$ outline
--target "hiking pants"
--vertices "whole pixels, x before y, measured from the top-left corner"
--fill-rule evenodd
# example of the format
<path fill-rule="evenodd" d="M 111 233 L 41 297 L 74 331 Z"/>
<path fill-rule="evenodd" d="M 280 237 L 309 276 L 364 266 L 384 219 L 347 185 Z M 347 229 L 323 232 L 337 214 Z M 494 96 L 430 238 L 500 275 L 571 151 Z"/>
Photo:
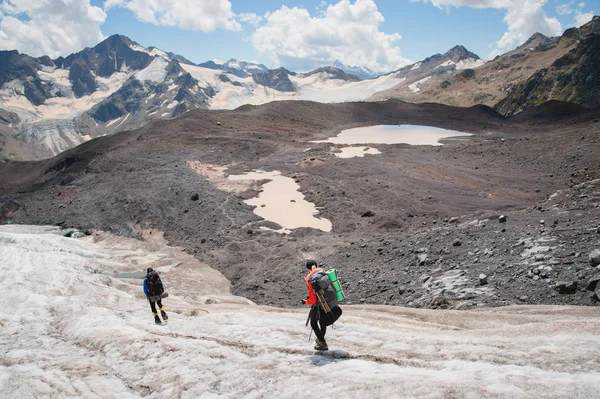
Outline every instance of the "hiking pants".
<path fill-rule="evenodd" d="M 325 341 L 325 337 L 327 326 L 331 325 L 342 315 L 342 310 L 339 306 L 335 306 L 330 313 L 325 312 L 320 306 L 313 306 L 311 313 L 311 318 L 310 320 L 312 329 L 319 340 Z"/>
<path fill-rule="evenodd" d="M 157 312 L 155 304 L 158 304 L 159 308 L 160 309 L 164 308 L 160 299 L 155 302 L 156 301 L 149 300 L 152 312 L 156 315 L 159 312 Z"/>
<path fill-rule="evenodd" d="M 316 337 L 321 341 L 325 342 L 325 336 L 327 328 L 327 324 L 322 321 L 323 317 L 321 316 L 325 316 L 325 311 L 319 306 L 317 305 L 312 307 L 310 321 L 311 327 L 315 333 Z"/>

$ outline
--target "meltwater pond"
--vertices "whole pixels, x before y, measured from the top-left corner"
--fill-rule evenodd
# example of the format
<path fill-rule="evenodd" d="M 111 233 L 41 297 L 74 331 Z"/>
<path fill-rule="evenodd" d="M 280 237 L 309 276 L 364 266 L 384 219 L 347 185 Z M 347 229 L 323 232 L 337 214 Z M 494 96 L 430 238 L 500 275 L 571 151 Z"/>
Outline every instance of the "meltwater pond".
<path fill-rule="evenodd" d="M 262 189 L 257 197 L 244 201 L 247 204 L 256 206 L 254 213 L 266 220 L 275 222 L 284 228 L 280 232 L 289 232 L 289 230 L 301 227 L 310 227 L 327 232 L 332 230 L 332 222 L 326 219 L 317 217 L 318 211 L 315 205 L 305 200 L 303 195 L 299 190 L 300 186 L 291 178 L 283 176 L 279 171 L 268 172 L 260 170 L 240 175 L 230 175 L 227 179 L 231 181 L 250 180 L 258 181 L 263 180 L 270 180 L 262 185 Z"/>
<path fill-rule="evenodd" d="M 341 144 L 351 145 L 356 144 L 398 144 L 402 143 L 412 145 L 430 145 L 437 146 L 442 145 L 439 140 L 451 137 L 462 136 L 469 136 L 472 134 L 457 131 L 428 126 L 412 125 L 380 125 L 374 126 L 356 128 L 344 130 L 339 134 L 326 140 L 315 141 L 315 142 Z"/>

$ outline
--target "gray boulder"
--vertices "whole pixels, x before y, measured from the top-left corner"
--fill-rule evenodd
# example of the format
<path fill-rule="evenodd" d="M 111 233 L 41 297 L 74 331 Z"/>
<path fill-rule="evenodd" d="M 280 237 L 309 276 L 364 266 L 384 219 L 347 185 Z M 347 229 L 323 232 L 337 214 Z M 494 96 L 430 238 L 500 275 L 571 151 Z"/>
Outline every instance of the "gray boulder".
<path fill-rule="evenodd" d="M 588 258 L 589 260 L 590 265 L 593 267 L 600 265 L 600 251 L 598 248 L 590 253 Z"/>
<path fill-rule="evenodd" d="M 488 284 L 488 277 L 487 275 L 482 273 L 479 276 L 480 285 L 484 285 Z"/>

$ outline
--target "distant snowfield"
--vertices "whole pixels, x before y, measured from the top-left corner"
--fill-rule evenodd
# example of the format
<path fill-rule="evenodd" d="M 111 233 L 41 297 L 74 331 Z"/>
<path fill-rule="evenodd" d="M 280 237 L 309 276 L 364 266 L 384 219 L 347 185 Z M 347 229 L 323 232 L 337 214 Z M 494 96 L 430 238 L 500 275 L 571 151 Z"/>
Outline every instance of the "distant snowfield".
<path fill-rule="evenodd" d="M 258 85 L 254 82 L 252 77 L 240 78 L 222 71 L 190 65 L 180 64 L 183 68 L 199 81 L 202 87 L 210 85 L 216 88 L 217 92 L 210 102 L 210 109 L 233 109 L 245 104 L 260 105 L 271 101 L 294 100 L 307 100 L 325 103 L 356 101 L 365 100 L 377 92 L 389 89 L 403 82 L 406 78 L 397 78 L 391 75 L 385 75 L 374 79 L 355 82 L 349 82 L 339 79 L 333 79 L 325 72 L 308 76 L 288 76 L 297 89 L 297 92 L 283 92 L 267 87 Z M 231 81 L 240 83 L 242 86 L 234 86 L 229 83 L 225 83 L 219 80 L 220 74 L 225 74 Z"/>
<path fill-rule="evenodd" d="M 175 248 L 168 248 L 155 231 L 148 242 L 114 237 L 104 233 L 79 239 L 62 237 L 53 227 L 0 226 L 0 278 L 5 288 L 0 298 L 0 391 L 5 398 L 142 398 L 260 398 L 264 397 L 295 398 L 313 396 L 323 398 L 593 398 L 600 392 L 600 309 L 596 307 L 521 306 L 471 311 L 436 311 L 380 306 L 343 306 L 344 315 L 327 334 L 330 348 L 348 356 L 347 360 L 316 355 L 307 341 L 306 309 L 290 310 L 257 306 L 242 298 L 227 295 L 228 283 L 220 274 Z M 139 280 L 113 277 L 115 273 L 143 272 L 149 265 L 160 270 L 171 296 L 163 301 L 170 316 L 168 326 L 155 326 Z"/>
<path fill-rule="evenodd" d="M 88 110 L 108 97 L 118 90 L 132 74 L 125 72 L 116 72 L 108 78 L 96 77 L 99 88 L 94 93 L 77 98 L 73 97 L 56 97 L 48 99 L 42 104 L 38 106 L 33 105 L 24 95 L 24 89 L 16 88 L 17 83 L 12 85 L 8 84 L 0 91 L 0 103 L 2 107 L 18 114 L 21 119 L 25 122 L 37 122 L 52 119 L 71 119 Z M 55 70 L 52 74 L 48 73 L 43 77 L 46 79 L 53 79 L 61 85 L 68 85 L 69 91 L 71 87 L 70 81 L 64 81 L 66 76 L 68 76 L 68 71 L 64 70 Z"/>

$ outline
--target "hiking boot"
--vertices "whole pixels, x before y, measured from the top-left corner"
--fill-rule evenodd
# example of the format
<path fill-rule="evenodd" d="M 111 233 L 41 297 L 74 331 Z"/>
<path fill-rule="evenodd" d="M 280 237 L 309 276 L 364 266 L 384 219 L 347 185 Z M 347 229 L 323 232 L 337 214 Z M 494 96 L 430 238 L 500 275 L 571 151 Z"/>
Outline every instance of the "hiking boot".
<path fill-rule="evenodd" d="M 165 321 L 168 320 L 168 317 L 165 311 L 163 310 L 161 310 L 161 315 L 164 321 L 165 319 Z"/>
<path fill-rule="evenodd" d="M 160 324 L 158 325 L 162 324 L 162 323 L 158 315 L 155 315 L 155 324 Z"/>
<path fill-rule="evenodd" d="M 316 344 L 314 348 L 314 349 L 318 351 L 327 351 L 328 349 L 328 347 L 326 341 L 322 341 L 318 339 L 315 340 Z"/>

